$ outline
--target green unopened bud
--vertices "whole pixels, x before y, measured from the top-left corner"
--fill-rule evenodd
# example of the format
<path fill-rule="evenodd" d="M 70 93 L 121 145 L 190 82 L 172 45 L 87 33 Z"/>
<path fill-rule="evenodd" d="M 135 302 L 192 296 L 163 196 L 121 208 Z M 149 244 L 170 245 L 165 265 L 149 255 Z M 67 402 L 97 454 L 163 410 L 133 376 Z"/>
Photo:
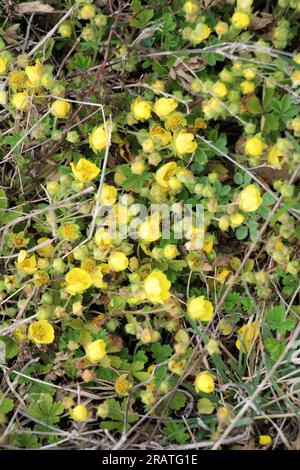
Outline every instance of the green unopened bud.
<path fill-rule="evenodd" d="M 50 309 L 48 306 L 46 308 L 45 306 L 43 307 L 38 308 L 37 313 L 37 320 L 45 320 L 49 319 L 51 314 Z"/>
<path fill-rule="evenodd" d="M 61 36 L 61 37 L 66 38 L 70 38 L 72 35 L 72 31 L 73 29 L 71 23 L 67 22 L 65 22 L 60 26 L 58 31 Z"/>
<path fill-rule="evenodd" d="M 52 305 L 53 301 L 53 295 L 51 293 L 47 292 L 46 292 L 42 295 L 41 299 L 42 303 L 50 305 Z"/>
<path fill-rule="evenodd" d="M 106 328 L 107 326 L 108 331 L 113 332 L 115 332 L 118 327 L 119 323 L 118 320 L 114 319 L 109 320 L 106 324 Z"/>
<path fill-rule="evenodd" d="M 67 134 L 66 139 L 68 142 L 73 143 L 77 143 L 79 140 L 79 135 L 77 131 L 69 131 Z"/>
<path fill-rule="evenodd" d="M 105 401 L 98 406 L 96 414 L 97 416 L 103 419 L 106 419 L 109 413 L 109 406 Z"/>
<path fill-rule="evenodd" d="M 61 274 L 65 272 L 66 268 L 66 264 L 62 261 L 62 259 L 57 258 L 55 259 L 54 259 L 52 264 L 53 270 Z"/>
<path fill-rule="evenodd" d="M 46 188 L 50 196 L 57 194 L 58 191 L 60 187 L 60 185 L 58 181 L 49 181 L 51 182 L 47 183 Z"/>
<path fill-rule="evenodd" d="M 94 17 L 94 24 L 99 28 L 104 27 L 107 23 L 107 18 L 104 14 L 100 13 Z"/>

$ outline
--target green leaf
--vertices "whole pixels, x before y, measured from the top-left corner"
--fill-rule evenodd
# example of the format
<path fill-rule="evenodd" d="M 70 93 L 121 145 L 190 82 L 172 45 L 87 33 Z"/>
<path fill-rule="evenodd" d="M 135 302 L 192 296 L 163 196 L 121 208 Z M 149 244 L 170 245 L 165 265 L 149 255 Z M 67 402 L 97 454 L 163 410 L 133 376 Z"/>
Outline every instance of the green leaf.
<path fill-rule="evenodd" d="M 141 10 L 142 6 L 141 2 L 139 1 L 141 0 L 132 0 L 131 7 L 134 13 L 136 13 Z"/>
<path fill-rule="evenodd" d="M 19 350 L 19 346 L 18 345 L 13 339 L 8 336 L 0 336 L 0 344 L 1 342 L 5 344 L 4 350 L 5 352 L 5 357 L 6 359 L 10 359 L 14 357 L 18 354 Z"/>
<path fill-rule="evenodd" d="M 257 96 L 253 95 L 247 100 L 246 105 L 251 114 L 257 115 L 263 113 L 263 109 L 260 102 L 259 98 Z"/>
<path fill-rule="evenodd" d="M 19 447 L 26 449 L 31 449 L 40 447 L 39 446 L 38 439 L 36 435 L 32 434 L 32 430 L 28 428 L 24 428 L 22 434 L 18 434 L 15 438 L 13 442 L 14 446 Z"/>
<path fill-rule="evenodd" d="M 53 402 L 53 397 L 49 395 L 43 395 L 38 398 L 37 401 L 33 402 L 29 407 L 29 414 L 34 418 L 46 424 L 56 424 L 60 419 L 60 415 L 64 412 L 64 408 L 60 402 Z"/>
<path fill-rule="evenodd" d="M 5 414 L 9 413 L 14 407 L 14 403 L 12 399 L 8 398 L 2 398 L 0 394 L 0 413 Z"/>
<path fill-rule="evenodd" d="M 155 362 L 160 363 L 164 361 L 170 357 L 172 353 L 172 347 L 171 349 L 170 345 L 162 345 L 158 343 L 154 343 L 151 348 L 152 354 L 154 358 Z"/>
<path fill-rule="evenodd" d="M 281 98 L 281 100 L 274 98 L 271 101 L 272 112 L 274 113 L 275 117 L 279 118 L 284 124 L 286 124 L 288 120 L 295 116 L 297 114 L 298 110 L 297 106 L 293 104 L 291 96 L 288 93 Z"/>
<path fill-rule="evenodd" d="M 145 9 L 140 13 L 136 16 L 136 17 L 129 21 L 130 26 L 140 29 L 145 28 L 149 23 L 153 17 L 154 15 L 154 10 L 150 9 Z"/>
<path fill-rule="evenodd" d="M 265 318 L 270 328 L 276 330 L 280 325 L 283 320 L 284 320 L 285 312 L 284 308 L 281 306 L 277 306 L 267 312 Z"/>
<path fill-rule="evenodd" d="M 164 428 L 164 433 L 166 437 L 167 441 L 174 441 L 178 443 L 179 444 L 184 444 L 189 441 L 190 437 L 183 424 L 174 422 L 170 421 L 172 422 L 167 423 Z"/>
<path fill-rule="evenodd" d="M 278 116 L 276 116 L 272 114 L 266 114 L 263 118 L 263 130 L 265 133 L 269 133 L 269 132 L 278 130 L 279 126 L 279 121 Z"/>
<path fill-rule="evenodd" d="M 245 225 L 241 225 L 243 226 L 238 227 L 235 233 L 238 240 L 242 240 L 246 238 L 248 235 L 248 227 Z"/>
<path fill-rule="evenodd" d="M 244 183 L 244 175 L 242 173 L 238 172 L 236 172 L 234 176 L 234 182 L 238 185 L 243 185 Z"/>
<path fill-rule="evenodd" d="M 286 346 L 286 344 L 284 340 L 278 341 L 277 339 L 273 338 L 271 339 L 266 341 L 265 344 L 266 347 L 271 356 L 272 360 L 275 361 L 280 357 L 284 350 Z"/>
<path fill-rule="evenodd" d="M 286 317 L 285 311 L 283 307 L 281 306 L 277 306 L 267 312 L 265 318 L 267 323 L 271 330 L 276 330 L 280 332 L 281 333 L 285 333 L 288 331 L 292 331 L 295 327 L 296 324 L 296 320 L 290 317 Z"/>
<path fill-rule="evenodd" d="M 178 411 L 181 409 L 186 405 L 187 399 L 186 395 L 184 393 L 177 391 L 176 391 L 172 399 L 169 404 L 169 407 L 171 410 Z"/>

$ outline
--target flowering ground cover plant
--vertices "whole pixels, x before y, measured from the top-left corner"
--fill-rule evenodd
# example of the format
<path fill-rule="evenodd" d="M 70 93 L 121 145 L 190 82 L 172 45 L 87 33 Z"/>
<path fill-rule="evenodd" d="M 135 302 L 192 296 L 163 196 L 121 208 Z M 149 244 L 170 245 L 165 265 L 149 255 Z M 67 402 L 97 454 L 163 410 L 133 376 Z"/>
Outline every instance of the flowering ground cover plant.
<path fill-rule="evenodd" d="M 0 328 L 0 449 L 276 449 L 299 449 L 299 355 L 300 351 L 299 240 L 300 91 L 299 0 L 260 1 L 246 0 L 129 1 L 53 0 L 1 3 L 0 66 L 1 177 L 0 190 L 1 275 L 0 280 L 1 323 Z"/>

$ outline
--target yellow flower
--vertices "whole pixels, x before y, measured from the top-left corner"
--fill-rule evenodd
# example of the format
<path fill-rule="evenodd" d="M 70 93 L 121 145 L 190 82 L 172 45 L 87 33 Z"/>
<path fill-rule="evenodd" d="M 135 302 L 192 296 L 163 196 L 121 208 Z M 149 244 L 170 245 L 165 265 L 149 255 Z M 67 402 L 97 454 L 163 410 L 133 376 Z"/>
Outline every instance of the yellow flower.
<path fill-rule="evenodd" d="M 178 112 L 174 112 L 169 115 L 165 121 L 165 123 L 164 124 L 166 129 L 169 130 L 174 131 L 180 127 L 182 127 L 186 126 L 187 122 L 182 113 Z"/>
<path fill-rule="evenodd" d="M 150 136 L 154 143 L 158 144 L 159 146 L 164 147 L 168 145 L 171 142 L 172 138 L 171 133 L 169 132 L 159 125 L 156 125 L 150 129 Z"/>
<path fill-rule="evenodd" d="M 94 152 L 95 153 L 96 153 L 105 148 L 107 143 L 107 134 L 103 124 L 97 127 L 89 134 L 89 140 L 90 146 Z"/>
<path fill-rule="evenodd" d="M 95 269 L 96 265 L 96 261 L 93 259 L 89 257 L 85 257 L 81 262 L 80 268 L 89 273 L 94 269 Z"/>
<path fill-rule="evenodd" d="M 46 320 L 42 320 L 31 323 L 28 329 L 28 339 L 29 339 L 33 341 L 37 344 L 51 344 L 54 340 L 54 329 L 52 325 Z"/>
<path fill-rule="evenodd" d="M 76 167 L 72 161 L 70 164 L 71 168 L 74 175 L 77 180 L 83 183 L 88 182 L 92 180 L 97 177 L 100 172 L 100 170 L 95 164 L 84 158 L 80 158 L 76 165 Z"/>
<path fill-rule="evenodd" d="M 139 229 L 139 238 L 144 242 L 150 243 L 159 239 L 160 237 L 160 222 L 158 217 L 153 216 L 149 216 L 146 220 L 141 223 Z"/>
<path fill-rule="evenodd" d="M 188 15 L 193 15 L 198 12 L 199 7 L 197 3 L 193 1 L 189 0 L 184 3 L 183 8 L 184 12 Z"/>
<path fill-rule="evenodd" d="M 242 224 L 244 222 L 245 218 L 243 215 L 237 212 L 230 215 L 230 223 L 232 228 L 236 228 Z"/>
<path fill-rule="evenodd" d="M 84 405 L 80 404 L 81 405 L 77 405 L 71 412 L 71 416 L 76 422 L 81 423 L 88 420 L 90 415 L 90 414 L 88 410 Z"/>
<path fill-rule="evenodd" d="M 99 289 L 103 289 L 107 288 L 108 284 L 104 281 L 104 277 L 105 275 L 110 273 L 110 270 L 108 265 L 104 263 L 102 263 L 94 269 L 92 270 L 90 274 L 92 278 L 93 285 Z"/>
<path fill-rule="evenodd" d="M 232 276 L 229 274 L 232 272 L 225 267 L 220 267 L 218 270 L 216 277 L 216 280 L 221 283 L 224 284 L 225 280 L 227 280 L 227 283 L 231 278 Z"/>
<path fill-rule="evenodd" d="M 253 81 L 245 80 L 240 83 L 241 91 L 242 89 L 242 94 L 246 95 L 247 94 L 253 93 L 255 90 L 255 83 Z"/>
<path fill-rule="evenodd" d="M 296 64 L 300 65 L 300 53 L 298 53 L 294 56 L 293 60 Z"/>
<path fill-rule="evenodd" d="M 197 250 L 202 248 L 202 244 L 204 237 L 204 232 L 202 227 L 197 227 L 191 226 L 186 235 L 186 237 L 189 241 L 185 244 L 186 249 L 189 250 Z"/>
<path fill-rule="evenodd" d="M 129 392 L 133 386 L 134 385 L 132 381 L 129 379 L 128 374 L 124 373 L 126 374 L 121 374 L 116 381 L 114 387 L 117 394 L 123 397 L 128 396 L 129 394 Z"/>
<path fill-rule="evenodd" d="M 54 248 L 51 243 L 50 243 L 46 245 L 42 247 L 41 247 L 37 250 L 38 254 L 42 257 L 49 258 L 51 257 L 54 251 Z M 50 239 L 45 237 L 43 237 L 38 239 L 38 244 L 45 242 L 50 241 Z"/>
<path fill-rule="evenodd" d="M 155 103 L 153 109 L 156 114 L 162 119 L 164 119 L 165 118 L 177 108 L 178 104 L 174 98 L 168 98 L 162 97 L 164 98 L 159 98 Z"/>
<path fill-rule="evenodd" d="M 21 250 L 18 256 L 18 260 L 16 264 L 16 269 L 26 274 L 33 274 L 37 269 L 36 257 L 33 254 L 32 256 L 27 258 L 27 251 L 25 250 Z"/>
<path fill-rule="evenodd" d="M 106 346 L 105 342 L 101 339 L 94 341 L 87 345 L 85 349 L 87 358 L 90 362 L 95 364 L 101 361 L 106 355 Z"/>
<path fill-rule="evenodd" d="M 26 87 L 26 75 L 24 71 L 16 70 L 14 70 L 10 72 L 8 76 L 8 80 L 9 86 L 13 92 L 15 92 Z"/>
<path fill-rule="evenodd" d="M 69 294 L 74 295 L 78 293 L 81 293 L 88 289 L 92 284 L 92 279 L 89 273 L 80 268 L 73 268 L 66 274 L 67 291 Z"/>
<path fill-rule="evenodd" d="M 176 172 L 177 168 L 177 166 L 176 162 L 169 162 L 162 166 L 156 171 L 155 178 L 156 182 L 162 187 L 166 189 L 170 188 L 169 187 L 168 183 L 170 178 L 174 176 Z"/>
<path fill-rule="evenodd" d="M 14 107 L 19 110 L 26 110 L 29 106 L 29 100 L 27 97 L 27 96 L 26 92 L 18 92 L 20 93 L 15 93 L 11 98 L 11 103 L 13 106 Z"/>
<path fill-rule="evenodd" d="M 114 206 L 116 221 L 117 222 L 122 225 L 122 224 L 126 224 L 129 222 L 130 216 L 129 212 L 128 207 L 124 206 L 121 204 L 115 204 Z"/>
<path fill-rule="evenodd" d="M 72 241 L 77 239 L 80 235 L 80 228 L 77 224 L 73 223 L 66 223 L 62 225 L 61 225 L 59 229 L 58 230 L 59 235 L 65 240 L 68 241 Z"/>
<path fill-rule="evenodd" d="M 215 30 L 218 36 L 220 36 L 228 32 L 228 24 L 225 22 L 219 21 L 215 27 Z"/>
<path fill-rule="evenodd" d="M 212 87 L 212 91 L 216 96 L 220 98 L 224 98 L 228 92 L 227 86 L 222 82 L 221 81 L 217 81 Z"/>
<path fill-rule="evenodd" d="M 213 248 L 213 240 L 211 239 L 206 239 L 205 241 L 204 239 L 203 250 L 204 252 L 208 254 L 210 254 L 212 252 Z"/>
<path fill-rule="evenodd" d="M 254 342 L 259 331 L 259 326 L 255 323 L 251 322 L 248 324 L 246 324 L 241 327 L 238 331 L 238 338 L 236 342 L 236 346 L 238 350 L 244 353 L 249 351 L 253 342 Z"/>
<path fill-rule="evenodd" d="M 242 190 L 239 196 L 239 208 L 245 212 L 252 212 L 256 211 L 261 204 L 262 203 L 262 199 L 261 195 L 260 190 L 255 184 L 251 184 Z"/>
<path fill-rule="evenodd" d="M 205 299 L 204 296 L 199 296 L 192 299 L 188 302 L 187 311 L 188 315 L 192 318 L 196 320 L 205 321 L 210 321 L 213 317 L 213 307 L 212 303 L 208 300 Z"/>
<path fill-rule="evenodd" d="M 27 328 L 27 326 L 26 325 L 22 325 L 19 327 L 15 328 L 15 329 L 12 334 L 15 340 L 19 343 L 20 343 L 24 342 L 27 338 L 26 332 Z"/>
<path fill-rule="evenodd" d="M 151 116 L 151 104 L 147 101 L 139 97 L 131 104 L 131 110 L 135 119 L 138 120 L 148 120 Z"/>
<path fill-rule="evenodd" d="M 278 169 L 281 169 L 282 167 L 282 163 L 280 159 L 284 157 L 284 155 L 280 149 L 275 145 L 273 145 L 268 154 L 267 160 L 271 165 Z"/>
<path fill-rule="evenodd" d="M 210 98 L 209 100 L 204 102 L 202 106 L 202 109 L 207 119 L 212 119 L 216 117 L 223 112 L 224 108 L 222 104 L 218 100 L 214 98 Z"/>
<path fill-rule="evenodd" d="M 231 19 L 231 22 L 234 27 L 234 28 L 241 29 L 247 29 L 250 23 L 250 19 L 248 14 L 246 13 L 237 11 L 237 12 L 234 13 Z"/>
<path fill-rule="evenodd" d="M 95 15 L 96 14 L 94 5 L 89 4 L 85 4 L 80 11 L 80 18 L 84 20 L 88 20 L 92 19 Z"/>
<path fill-rule="evenodd" d="M 139 157 L 138 157 L 130 164 L 131 171 L 133 174 L 140 175 L 144 172 L 146 167 L 143 159 Z"/>
<path fill-rule="evenodd" d="M 243 72 L 243 76 L 247 79 L 245 80 L 253 80 L 255 78 L 257 71 L 258 70 L 254 67 L 248 67 L 250 68 L 246 68 Z"/>
<path fill-rule="evenodd" d="M 72 24 L 68 22 L 65 22 L 60 26 L 58 30 L 61 36 L 61 37 L 66 38 L 70 38 L 72 36 L 72 32 L 73 28 L 72 29 Z"/>
<path fill-rule="evenodd" d="M 260 435 L 259 438 L 259 444 L 263 446 L 270 445 L 272 444 L 272 437 L 269 435 Z"/>
<path fill-rule="evenodd" d="M 219 228 L 223 231 L 229 230 L 228 229 L 230 224 L 230 220 L 228 216 L 226 214 L 219 219 Z"/>
<path fill-rule="evenodd" d="M 194 134 L 191 133 L 184 130 L 179 131 L 174 137 L 174 139 L 173 143 L 176 154 L 181 155 L 189 153 L 193 153 L 196 149 L 197 147 L 197 143 L 194 139 Z"/>
<path fill-rule="evenodd" d="M 206 393 L 213 393 L 215 389 L 215 383 L 213 375 L 206 371 L 204 371 L 196 375 L 195 380 L 195 388 L 197 393 L 201 392 Z"/>
<path fill-rule="evenodd" d="M 174 259 L 178 254 L 177 246 L 176 245 L 168 244 L 164 246 L 163 253 L 165 257 L 166 258 L 170 260 Z"/>
<path fill-rule="evenodd" d="M 186 359 L 179 359 L 178 357 L 174 356 L 170 358 L 168 362 L 168 368 L 170 371 L 171 372 L 179 376 L 182 376 L 183 373 L 187 362 Z"/>
<path fill-rule="evenodd" d="M 41 79 L 43 72 L 43 66 L 39 60 L 37 60 L 35 65 L 33 66 L 26 66 L 25 68 L 25 72 L 29 80 L 30 84 L 30 86 L 32 86 L 36 87 L 40 85 Z"/>
<path fill-rule="evenodd" d="M 119 251 L 114 251 L 110 256 L 108 260 L 108 265 L 111 270 L 115 272 L 119 272 L 125 270 L 128 266 L 129 261 L 127 257 L 123 252 Z"/>
<path fill-rule="evenodd" d="M 291 75 L 291 79 L 293 83 L 293 86 L 297 86 L 300 85 L 300 70 L 294 70 Z"/>
<path fill-rule="evenodd" d="M 106 229 L 102 227 L 97 230 L 95 234 L 95 241 L 97 245 L 101 250 L 105 250 L 109 249 L 113 246 L 110 234 L 109 233 Z"/>
<path fill-rule="evenodd" d="M 171 286 L 171 283 L 163 272 L 159 270 L 153 270 L 144 281 L 144 289 L 146 296 L 151 302 L 156 303 L 163 303 L 170 298 L 170 294 L 169 290 Z"/>
<path fill-rule="evenodd" d="M 8 57 L 4 56 L 6 55 L 1 55 L 0 58 L 0 74 L 4 74 L 5 70 L 6 71 L 8 64 Z"/>
<path fill-rule="evenodd" d="M 293 130 L 296 136 L 300 136 L 300 116 L 297 116 L 291 121 L 290 126 Z"/>
<path fill-rule="evenodd" d="M 54 101 L 51 106 L 51 111 L 53 115 L 57 118 L 65 118 L 69 113 L 71 108 L 70 104 L 67 101 L 58 99 Z"/>
<path fill-rule="evenodd" d="M 39 271 L 36 271 L 34 274 L 33 281 L 36 286 L 40 286 L 49 282 L 49 276 L 47 273 Z"/>
<path fill-rule="evenodd" d="M 100 201 L 101 204 L 108 206 L 112 205 L 116 202 L 117 196 L 117 189 L 113 186 L 104 183 L 102 187 Z"/>
<path fill-rule="evenodd" d="M 19 248 L 27 246 L 30 240 L 29 238 L 25 238 L 25 233 L 24 231 L 20 231 L 22 232 L 14 233 L 13 232 L 9 234 L 9 238 L 13 244 L 15 246 L 13 247 Z"/>
<path fill-rule="evenodd" d="M 200 43 L 209 37 L 212 31 L 206 24 L 202 23 L 198 23 L 195 28 L 192 32 L 190 36 L 190 40 L 195 44 L 199 44 Z"/>
<path fill-rule="evenodd" d="M 147 153 L 151 153 L 154 149 L 154 143 L 152 139 L 148 138 L 149 139 L 144 140 L 142 144 L 143 151 Z"/>
<path fill-rule="evenodd" d="M 151 87 L 155 89 L 155 90 L 162 91 L 164 90 L 165 86 L 163 81 L 159 80 L 156 81 L 151 84 Z M 155 92 L 156 94 L 158 93 L 156 92 Z"/>
<path fill-rule="evenodd" d="M 194 128 L 197 129 L 206 129 L 207 127 L 207 125 L 203 118 L 196 118 L 194 124 Z"/>
<path fill-rule="evenodd" d="M 245 150 L 246 154 L 248 154 L 252 156 L 258 157 L 262 155 L 266 146 L 266 145 L 262 139 L 259 135 L 255 135 L 257 136 L 249 137 L 247 138 L 245 146 Z"/>

